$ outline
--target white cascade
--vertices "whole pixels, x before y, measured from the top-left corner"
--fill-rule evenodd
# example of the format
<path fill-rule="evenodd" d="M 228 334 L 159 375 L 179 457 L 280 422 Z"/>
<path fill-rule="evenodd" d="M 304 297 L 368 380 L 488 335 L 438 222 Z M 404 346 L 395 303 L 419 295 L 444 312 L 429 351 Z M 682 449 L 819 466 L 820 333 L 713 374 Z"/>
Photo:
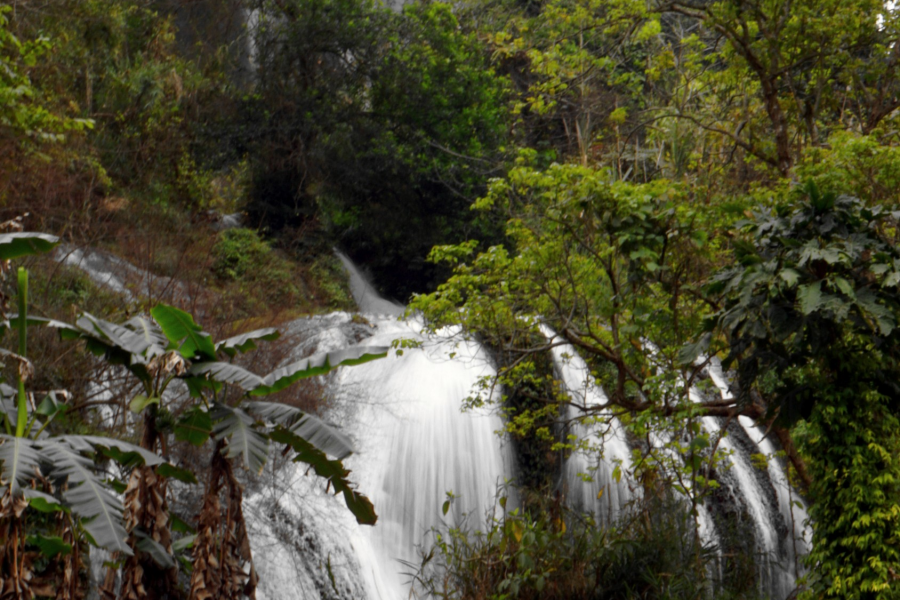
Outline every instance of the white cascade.
<path fill-rule="evenodd" d="M 630 484 L 628 475 L 631 471 L 631 452 L 622 426 L 609 410 L 601 410 L 587 424 L 582 418 L 587 410 L 606 405 L 608 400 L 603 390 L 599 387 L 584 360 L 569 343 L 559 343 L 555 334 L 549 327 L 541 326 L 541 332 L 553 346 L 551 352 L 555 368 L 571 403 L 566 407 L 564 417 L 569 423 L 568 434 L 578 440 L 588 440 L 592 450 L 575 450 L 564 463 L 561 486 L 568 505 L 575 510 L 593 513 L 599 523 L 610 523 L 635 497 L 635 486 Z M 613 476 L 617 466 L 619 477 Z"/>
<path fill-rule="evenodd" d="M 380 518 L 374 527 L 358 526 L 339 498 L 325 495 L 319 483 L 292 464 L 278 471 L 247 500 L 247 513 L 252 514 L 251 539 L 260 577 L 259 599 L 294 598 L 314 599 L 331 597 L 377 600 L 400 600 L 408 597 L 410 574 L 419 560 L 418 547 L 427 543 L 430 530 L 445 525 L 480 529 L 499 488 L 512 471 L 512 460 L 496 432 L 504 427 L 499 416 L 478 410 L 461 412 L 461 400 L 470 395 L 481 378 L 495 374 L 490 362 L 478 344 L 460 341 L 457 330 L 428 335 L 414 318 L 399 322 L 395 317 L 367 315 L 373 334 L 359 343 L 366 345 L 389 345 L 397 339 L 413 340 L 421 347 L 405 350 L 401 356 L 392 351 L 387 358 L 335 372 L 328 383 L 329 418 L 354 439 L 356 453 L 344 461 L 360 491 L 370 497 Z M 343 313 L 299 321 L 295 326 L 318 330 L 305 349 L 320 351 L 353 343 L 355 334 L 369 327 L 358 324 L 359 319 Z M 441 512 L 449 491 L 455 496 L 446 517 Z M 372 295 L 376 306 L 395 307 Z M 356 280 L 355 290 L 365 283 Z"/>

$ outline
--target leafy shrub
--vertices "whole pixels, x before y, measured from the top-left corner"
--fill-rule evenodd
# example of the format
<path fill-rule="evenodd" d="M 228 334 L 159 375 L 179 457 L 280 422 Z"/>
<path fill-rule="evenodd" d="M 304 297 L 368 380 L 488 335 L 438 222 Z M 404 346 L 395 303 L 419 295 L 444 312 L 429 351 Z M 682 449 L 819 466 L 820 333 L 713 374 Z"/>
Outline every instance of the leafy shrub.
<path fill-rule="evenodd" d="M 260 269 L 267 267 L 271 261 L 271 249 L 268 243 L 261 239 L 256 231 L 242 228 L 224 230 L 220 235 L 212 251 L 214 261 L 212 267 L 215 274 L 223 280 L 236 280 L 250 274 L 259 273 Z"/>
<path fill-rule="evenodd" d="M 427 550 L 414 578 L 414 589 L 422 597 L 475 600 L 517 598 L 523 600 L 620 600 L 664 598 L 671 599 L 704 597 L 703 590 L 713 588 L 707 578 L 707 568 L 714 556 L 713 549 L 699 545 L 687 506 L 670 499 L 651 499 L 607 528 L 598 528 L 592 518 L 570 512 L 557 502 L 555 509 L 533 516 L 517 509 L 506 511 L 506 498 L 500 498 L 501 517 L 492 517 L 488 532 L 472 532 L 456 527 L 433 532 L 435 543 Z"/>

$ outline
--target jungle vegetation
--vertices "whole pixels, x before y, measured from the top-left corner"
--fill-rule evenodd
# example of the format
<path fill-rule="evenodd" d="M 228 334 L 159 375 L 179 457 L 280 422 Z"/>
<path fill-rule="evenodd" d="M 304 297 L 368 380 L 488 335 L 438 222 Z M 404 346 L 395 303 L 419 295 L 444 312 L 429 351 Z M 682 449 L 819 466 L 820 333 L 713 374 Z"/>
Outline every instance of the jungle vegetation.
<path fill-rule="evenodd" d="M 803 593 L 808 598 L 886 600 L 900 597 L 900 392 L 898 384 L 900 144 L 900 13 L 880 0 L 416 0 L 397 8 L 366 0 L 21 0 L 0 6 L 0 257 L 23 267 L 4 281 L 5 380 L 0 513 L 0 598 L 83 595 L 83 556 L 94 545 L 113 549 L 130 580 L 121 597 L 235 597 L 253 590 L 240 530 L 240 493 L 232 463 L 258 470 L 270 442 L 289 446 L 341 489 L 360 521 L 374 518 L 335 462 L 348 448 L 307 442 L 315 402 L 294 412 L 251 400 L 290 375 L 260 377 L 224 361 L 290 314 L 348 306 L 330 251 L 337 244 L 370 270 L 385 294 L 419 309 L 432 327 L 461 322 L 498 358 L 508 433 L 537 460 L 561 448 L 552 427 L 567 399 L 554 384 L 541 323 L 582 352 L 610 397 L 608 406 L 635 436 L 678 432 L 680 463 L 650 448 L 636 456 L 634 477 L 647 489 L 648 512 L 667 505 L 666 490 L 689 478 L 692 504 L 712 492 L 716 441 L 694 425 L 700 416 L 751 417 L 778 439 L 816 527 Z M 614 532 L 633 546 L 611 545 L 588 528 L 561 527 L 549 484 L 531 477 L 523 514 L 497 525 L 497 544 L 473 550 L 460 538 L 437 549 L 447 570 L 419 582 L 451 598 L 632 597 L 637 587 L 603 595 L 618 573 L 641 574 L 642 597 L 697 597 L 704 593 L 703 547 L 692 545 L 688 562 L 664 553 L 666 532 L 689 541 L 676 515 L 651 529 L 634 520 Z M 58 242 L 107 248 L 161 275 L 178 275 L 193 291 L 180 307 L 148 297 L 129 307 L 55 264 L 44 253 Z M 135 385 L 115 401 L 143 415 L 143 431 L 128 441 L 92 427 L 86 390 L 98 356 L 127 367 Z M 167 494 L 146 498 L 151 480 L 203 478 L 206 502 L 195 523 L 165 522 Z M 734 372 L 734 397 L 692 403 L 688 390 L 715 356 Z M 70 497 L 96 478 L 84 463 L 101 456 L 122 465 L 125 504 L 105 486 L 92 498 Z M 210 446 L 203 474 L 174 471 L 159 451 L 173 441 Z M 164 386 L 173 377 L 194 381 L 192 405 L 167 406 Z M 208 225 L 231 211 L 244 214 L 244 228 L 217 233 Z M 519 562 L 525 539 L 548 562 L 540 573 Z M 232 557 L 214 569 L 192 569 L 218 552 Z M 734 597 L 755 597 L 752 585 L 726 590 Z M 645 556 L 643 572 L 621 566 Z M 98 509 L 114 516 L 101 531 Z M 202 314 L 206 335 L 190 316 Z"/>

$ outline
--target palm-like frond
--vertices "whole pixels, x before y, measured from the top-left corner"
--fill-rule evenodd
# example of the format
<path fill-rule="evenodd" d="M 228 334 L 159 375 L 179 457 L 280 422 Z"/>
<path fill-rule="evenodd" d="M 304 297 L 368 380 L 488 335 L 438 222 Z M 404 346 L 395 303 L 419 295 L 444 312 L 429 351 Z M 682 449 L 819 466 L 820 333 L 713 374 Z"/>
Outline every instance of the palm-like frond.
<path fill-rule="evenodd" d="M 382 346 L 373 347 L 357 346 L 326 353 L 320 353 L 278 369 L 274 371 L 265 377 L 262 385 L 251 391 L 251 395 L 267 395 L 281 390 L 301 379 L 324 374 L 337 367 L 362 364 L 385 356 L 389 348 Z"/>
<path fill-rule="evenodd" d="M 316 448 L 329 455 L 342 459 L 353 452 L 352 443 L 349 437 L 335 427 L 297 408 L 284 404 L 260 401 L 244 403 L 248 410 L 263 419 L 285 428 L 295 435 L 305 440 Z"/>
<path fill-rule="evenodd" d="M 34 477 L 39 470 L 41 457 L 39 450 L 33 441 L 28 438 L 5 435 L 0 435 L 0 484 L 10 487 L 14 495 L 20 495 L 23 487 L 27 486 L 30 479 Z"/>
<path fill-rule="evenodd" d="M 68 485 L 62 494 L 65 504 L 82 519 L 82 524 L 97 545 L 111 551 L 119 551 L 129 555 L 133 554 L 126 541 L 127 535 L 122 521 L 123 507 L 119 498 L 111 492 L 96 473 L 94 461 L 83 453 L 81 443 L 71 444 L 64 438 L 54 438 L 40 442 L 42 453 L 52 465 L 51 476 L 67 479 Z"/>
<path fill-rule="evenodd" d="M 249 415 L 239 408 L 234 408 L 218 403 L 212 407 L 211 416 L 214 424 L 213 429 L 213 435 L 218 440 L 227 439 L 228 443 L 224 451 L 226 458 L 233 458 L 240 456 L 247 468 L 257 473 L 261 472 L 268 456 L 269 442 L 268 437 L 258 430 L 256 422 Z"/>
<path fill-rule="evenodd" d="M 216 343 L 215 348 L 217 352 L 222 352 L 233 358 L 238 352 L 245 353 L 257 348 L 256 341 L 272 341 L 277 339 L 281 335 L 275 328 L 266 328 L 253 331 L 226 339 Z"/>

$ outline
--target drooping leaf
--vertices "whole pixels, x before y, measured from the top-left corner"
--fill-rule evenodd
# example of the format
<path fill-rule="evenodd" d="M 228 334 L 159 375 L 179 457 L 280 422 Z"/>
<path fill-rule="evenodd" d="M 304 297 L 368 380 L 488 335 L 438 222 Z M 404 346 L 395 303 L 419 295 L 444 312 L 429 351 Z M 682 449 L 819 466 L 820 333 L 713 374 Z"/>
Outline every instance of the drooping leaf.
<path fill-rule="evenodd" d="M 0 435 L 0 480 L 11 488 L 13 495 L 22 495 L 22 488 L 28 485 L 28 481 L 34 477 L 39 468 L 41 457 L 38 449 L 33 441 L 27 438 L 8 435 Z"/>
<path fill-rule="evenodd" d="M 57 320 L 30 315 L 26 315 L 26 327 L 48 327 L 58 329 L 64 338 L 73 339 L 82 333 L 76 326 Z M 18 329 L 20 324 L 18 313 L 7 315 L 7 319 L 0 322 L 0 336 L 10 329 Z"/>
<path fill-rule="evenodd" d="M 154 466 L 162 464 L 166 461 L 155 453 L 128 442 L 101 436 L 80 435 L 65 437 L 66 442 L 74 451 L 93 453 L 95 449 L 103 451 L 109 457 L 131 466 L 138 465 Z M 113 450 L 117 452 L 108 452 Z"/>
<path fill-rule="evenodd" d="M 75 323 L 86 334 L 93 337 L 99 341 L 115 347 L 136 357 L 143 357 L 146 351 L 154 346 L 154 340 L 146 338 L 143 334 L 130 329 L 93 316 L 88 313 L 83 313 Z"/>
<path fill-rule="evenodd" d="M 214 423 L 213 428 L 213 434 L 217 440 L 227 439 L 228 443 L 224 449 L 224 455 L 228 458 L 241 457 L 245 466 L 253 472 L 260 473 L 264 466 L 268 456 L 269 442 L 268 438 L 257 429 L 255 421 L 240 408 L 233 408 L 217 402 L 210 413 Z"/>
<path fill-rule="evenodd" d="M 349 437 L 331 425 L 294 407 L 284 404 L 259 401 L 253 401 L 245 404 L 249 411 L 263 419 L 285 428 L 327 454 L 342 459 L 352 453 L 352 444 Z"/>
<path fill-rule="evenodd" d="M 59 554 L 66 555 L 72 552 L 72 546 L 64 541 L 61 537 L 57 536 L 29 535 L 25 538 L 27 543 L 38 547 L 42 555 L 47 558 L 51 559 Z"/>
<path fill-rule="evenodd" d="M 247 391 L 251 391 L 263 385 L 263 379 L 255 374 L 234 364 L 219 362 L 204 362 L 193 365 L 188 371 L 188 376 L 201 377 L 209 380 L 236 385 Z"/>
<path fill-rule="evenodd" d="M 265 377 L 262 385 L 249 393 L 255 396 L 267 395 L 281 390 L 301 379 L 324 374 L 339 366 L 347 366 L 361 364 L 385 357 L 389 348 L 383 346 L 371 347 L 360 346 L 347 348 L 332 352 L 318 354 L 278 369 Z"/>
<path fill-rule="evenodd" d="M 0 234 L 0 260 L 10 260 L 26 256 L 49 252 L 59 243 L 59 238 L 45 233 L 29 232 L 16 232 L 12 233 Z"/>
<path fill-rule="evenodd" d="M 678 361 L 680 365 L 686 366 L 693 365 L 700 355 L 702 355 L 709 347 L 712 337 L 710 333 L 705 333 L 694 343 L 685 344 L 680 350 L 678 354 Z"/>
<path fill-rule="evenodd" d="M 238 352 L 243 353 L 256 349 L 256 341 L 274 341 L 281 335 L 275 328 L 266 328 L 253 331 L 226 339 L 217 343 L 215 347 L 217 351 L 222 352 L 231 357 L 235 357 Z"/>
<path fill-rule="evenodd" d="M 37 490 L 27 488 L 23 490 L 25 498 L 27 498 L 31 507 L 38 511 L 46 513 L 63 512 L 69 513 L 69 509 L 62 504 L 53 496 Z"/>
<path fill-rule="evenodd" d="M 169 341 L 163 333 L 159 325 L 150 319 L 142 316 L 137 316 L 130 319 L 123 324 L 124 327 L 132 331 L 146 344 L 147 348 L 143 354 L 149 358 L 165 353 L 169 345 Z"/>
<path fill-rule="evenodd" d="M 326 478 L 337 494 L 341 493 L 348 508 L 360 524 L 375 525 L 377 518 L 374 507 L 368 498 L 354 489 L 347 478 L 350 472 L 345 468 L 340 460 L 329 459 L 323 452 L 317 449 L 304 439 L 282 427 L 279 427 L 269 435 L 274 441 L 289 445 L 297 454 L 294 462 L 303 462 L 311 466 L 317 475 Z"/>
<path fill-rule="evenodd" d="M 137 539 L 136 547 L 150 556 L 156 564 L 165 569 L 174 568 L 175 563 L 173 558 L 160 543 L 155 540 L 139 529 L 135 529 L 134 533 Z"/>
<path fill-rule="evenodd" d="M 199 406 L 184 413 L 174 427 L 175 438 L 180 441 L 187 441 L 193 445 L 198 446 L 202 446 L 209 438 L 212 432 L 212 421 L 208 412 L 204 411 Z"/>
<path fill-rule="evenodd" d="M 164 304 L 159 304 L 149 311 L 161 328 L 165 336 L 172 342 L 182 344 L 178 349 L 184 358 L 191 359 L 198 354 L 209 360 L 214 360 L 216 351 L 210 336 L 202 331 L 200 327 L 189 313 Z"/>
<path fill-rule="evenodd" d="M 175 479 L 184 483 L 194 484 L 198 482 L 196 476 L 189 470 L 177 467 L 171 464 L 166 463 L 158 466 L 156 471 L 159 475 L 168 479 Z"/>
<path fill-rule="evenodd" d="M 190 534 L 192 535 L 187 535 L 172 543 L 173 552 L 180 552 L 192 548 L 195 541 L 197 537 L 197 534 Z"/>
<path fill-rule="evenodd" d="M 126 542 L 127 534 L 122 523 L 123 507 L 121 501 L 108 488 L 95 471 L 95 465 L 93 461 L 71 446 L 66 438 L 54 438 L 40 442 L 43 452 L 52 466 L 51 476 L 68 479 L 68 487 L 63 493 L 63 499 L 82 520 L 82 525 L 97 545 L 111 551 L 118 551 L 128 555 L 133 554 Z"/>

